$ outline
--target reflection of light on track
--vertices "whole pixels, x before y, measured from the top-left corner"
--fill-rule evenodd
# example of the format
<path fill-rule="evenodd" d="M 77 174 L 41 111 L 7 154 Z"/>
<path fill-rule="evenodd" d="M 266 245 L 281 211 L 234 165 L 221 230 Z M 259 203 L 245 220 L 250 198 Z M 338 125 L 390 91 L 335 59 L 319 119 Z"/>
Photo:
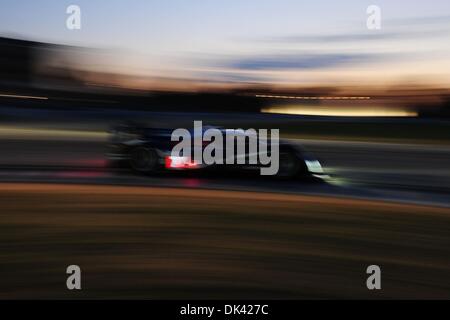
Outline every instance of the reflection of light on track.
<path fill-rule="evenodd" d="M 0 173 L 0 178 L 7 180 L 16 178 L 23 179 L 31 178 L 42 179 L 58 179 L 81 178 L 85 178 L 89 179 L 96 178 L 109 178 L 113 176 L 111 173 L 105 171 L 85 170 L 59 170 L 55 171 L 43 170 L 30 170 L 24 171 L 8 170 Z"/>
<path fill-rule="evenodd" d="M 107 165 L 107 160 L 99 158 L 94 158 L 92 159 L 83 159 L 75 161 L 72 163 L 76 166 L 86 167 L 95 168 L 105 168 Z"/>
<path fill-rule="evenodd" d="M 54 174 L 54 177 L 61 178 L 102 178 L 110 176 L 109 174 L 105 172 L 95 171 L 87 171 L 89 170 L 84 171 L 80 170 L 81 171 L 66 171 L 58 172 Z"/>
<path fill-rule="evenodd" d="M 108 137 L 108 133 L 99 131 L 87 131 L 62 129 L 40 128 L 26 127 L 22 127 L 2 125 L 0 128 L 0 133 L 4 139 L 6 137 L 11 138 L 16 137 L 20 138 L 35 139 L 48 139 L 52 140 L 61 139 L 71 139 L 69 138 L 77 139 L 100 140 L 104 140 Z"/>
<path fill-rule="evenodd" d="M 198 179 L 193 178 L 189 178 L 184 180 L 183 179 L 182 183 L 184 187 L 199 187 L 201 185 L 201 181 Z"/>
<path fill-rule="evenodd" d="M 268 98 L 287 99 L 308 100 L 368 100 L 372 98 L 368 96 L 298 96 L 276 95 L 262 95 L 258 94 L 254 96 L 256 97 L 263 98 Z"/>
<path fill-rule="evenodd" d="M 262 113 L 288 114 L 297 115 L 333 116 L 354 117 L 416 117 L 418 112 L 405 110 L 399 108 L 395 109 L 379 108 L 344 108 L 342 107 L 336 108 L 317 106 L 287 105 L 289 106 L 273 106 L 261 109 Z"/>
<path fill-rule="evenodd" d="M 44 100 L 48 100 L 48 97 L 38 96 L 34 96 L 20 95 L 4 94 L 0 94 L 0 97 L 12 98 L 27 99 L 33 99 Z"/>
<path fill-rule="evenodd" d="M 17 177 L 22 178 L 40 177 L 44 175 L 44 173 L 40 171 L 34 171 L 30 170 L 24 171 L 20 171 L 10 170 L 12 171 L 6 170 L 2 171 L 0 171 L 0 178 L 5 179 Z"/>
<path fill-rule="evenodd" d="M 335 186 L 339 187 L 340 186 L 347 186 L 349 185 L 349 181 L 341 175 L 340 176 L 339 171 L 334 168 L 329 168 L 329 167 L 325 169 L 325 170 L 327 174 L 323 179 L 325 181 L 329 184 Z"/>
<path fill-rule="evenodd" d="M 91 102 L 102 103 L 117 103 L 117 101 L 110 100 L 96 99 L 88 99 L 70 98 L 52 97 L 52 99 L 56 100 L 67 101 L 84 102 L 93 103 Z"/>

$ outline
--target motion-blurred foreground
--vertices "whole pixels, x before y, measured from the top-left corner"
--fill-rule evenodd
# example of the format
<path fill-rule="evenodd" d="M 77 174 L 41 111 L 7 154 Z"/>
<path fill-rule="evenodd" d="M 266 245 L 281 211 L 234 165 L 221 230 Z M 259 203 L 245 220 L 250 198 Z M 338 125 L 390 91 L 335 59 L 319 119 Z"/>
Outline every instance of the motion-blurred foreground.
<path fill-rule="evenodd" d="M 1 188 L 1 230 L 2 285 L 0 291 L 1 298 L 73 298 L 73 293 L 64 288 L 66 266 L 76 263 L 82 267 L 83 287 L 76 298 L 151 298 L 155 299 L 220 298 L 234 299 L 251 298 L 449 298 L 450 281 L 447 275 L 450 271 L 448 261 L 450 236 L 448 230 L 450 224 L 449 209 L 327 197 L 244 192 L 108 186 L 84 186 L 5 184 Z M 382 292 L 367 291 L 365 269 L 375 261 L 383 268 Z"/>
<path fill-rule="evenodd" d="M 234 44 L 205 42 L 220 53 L 174 52 L 177 41 L 157 40 L 170 54 L 155 45 L 159 58 L 150 58 L 128 51 L 70 44 L 54 44 L 42 39 L 29 40 L 10 36 L 0 37 L 0 241 L 0 298 L 441 298 L 450 299 L 450 113 L 448 17 L 435 18 L 388 20 L 385 31 L 377 35 L 354 33 L 263 37 L 231 40 Z M 301 146 L 320 160 L 325 172 L 323 179 L 278 179 L 243 174 L 177 173 L 150 175 L 138 174 L 128 169 L 111 168 L 104 155 L 108 150 L 109 130 L 117 124 L 132 122 L 155 128 L 192 128 L 194 119 L 204 124 L 229 128 L 279 129 L 282 138 Z M 82 267 L 82 292 L 66 290 L 66 266 L 74 264 Z M 366 267 L 379 264 L 382 271 L 382 291 L 366 289 Z M 409 31 L 412 26 L 423 25 L 422 33 Z"/>

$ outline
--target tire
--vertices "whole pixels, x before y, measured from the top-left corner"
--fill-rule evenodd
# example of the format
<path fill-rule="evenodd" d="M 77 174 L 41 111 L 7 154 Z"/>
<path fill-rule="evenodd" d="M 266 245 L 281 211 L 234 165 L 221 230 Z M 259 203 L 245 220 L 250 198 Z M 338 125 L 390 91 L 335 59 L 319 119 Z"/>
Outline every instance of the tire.
<path fill-rule="evenodd" d="M 289 179 L 298 176 L 301 170 L 301 165 L 300 161 L 296 155 L 292 150 L 280 150 L 279 159 L 279 169 L 276 177 L 280 178 Z"/>
<path fill-rule="evenodd" d="M 155 172 L 157 168 L 158 162 L 158 156 L 155 150 L 150 148 L 144 147 L 137 147 L 130 151 L 130 165 L 133 170 L 137 172 L 144 173 L 148 173 Z"/>

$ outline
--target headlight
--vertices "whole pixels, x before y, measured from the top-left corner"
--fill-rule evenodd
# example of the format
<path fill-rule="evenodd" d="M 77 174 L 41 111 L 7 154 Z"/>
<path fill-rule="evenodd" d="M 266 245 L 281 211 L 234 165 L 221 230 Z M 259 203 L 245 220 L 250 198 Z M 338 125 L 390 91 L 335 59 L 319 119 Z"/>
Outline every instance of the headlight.
<path fill-rule="evenodd" d="M 309 172 L 317 174 L 322 173 L 324 173 L 323 169 L 319 161 L 315 160 L 305 160 L 305 163 L 307 167 Z"/>

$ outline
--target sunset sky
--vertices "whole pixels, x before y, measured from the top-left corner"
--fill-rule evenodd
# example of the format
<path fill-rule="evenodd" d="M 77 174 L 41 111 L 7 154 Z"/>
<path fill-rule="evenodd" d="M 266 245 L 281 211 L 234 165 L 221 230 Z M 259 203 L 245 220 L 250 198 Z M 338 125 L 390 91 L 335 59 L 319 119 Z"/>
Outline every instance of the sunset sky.
<path fill-rule="evenodd" d="M 33 1 L 17 0 L 0 0 L 0 35 L 56 43 L 106 49 L 107 56 L 82 62 L 86 68 L 132 74 L 225 82 L 241 82 L 287 84 L 366 84 L 428 83 L 450 85 L 450 0 L 418 1 L 348 1 L 232 0 L 222 1 L 200 0 L 185 1 L 181 0 L 156 1 L 140 0 Z M 67 18 L 66 9 L 71 3 L 81 6 L 82 30 L 67 30 L 65 22 Z M 368 30 L 366 26 L 367 8 L 371 3 L 381 7 L 381 30 Z"/>

